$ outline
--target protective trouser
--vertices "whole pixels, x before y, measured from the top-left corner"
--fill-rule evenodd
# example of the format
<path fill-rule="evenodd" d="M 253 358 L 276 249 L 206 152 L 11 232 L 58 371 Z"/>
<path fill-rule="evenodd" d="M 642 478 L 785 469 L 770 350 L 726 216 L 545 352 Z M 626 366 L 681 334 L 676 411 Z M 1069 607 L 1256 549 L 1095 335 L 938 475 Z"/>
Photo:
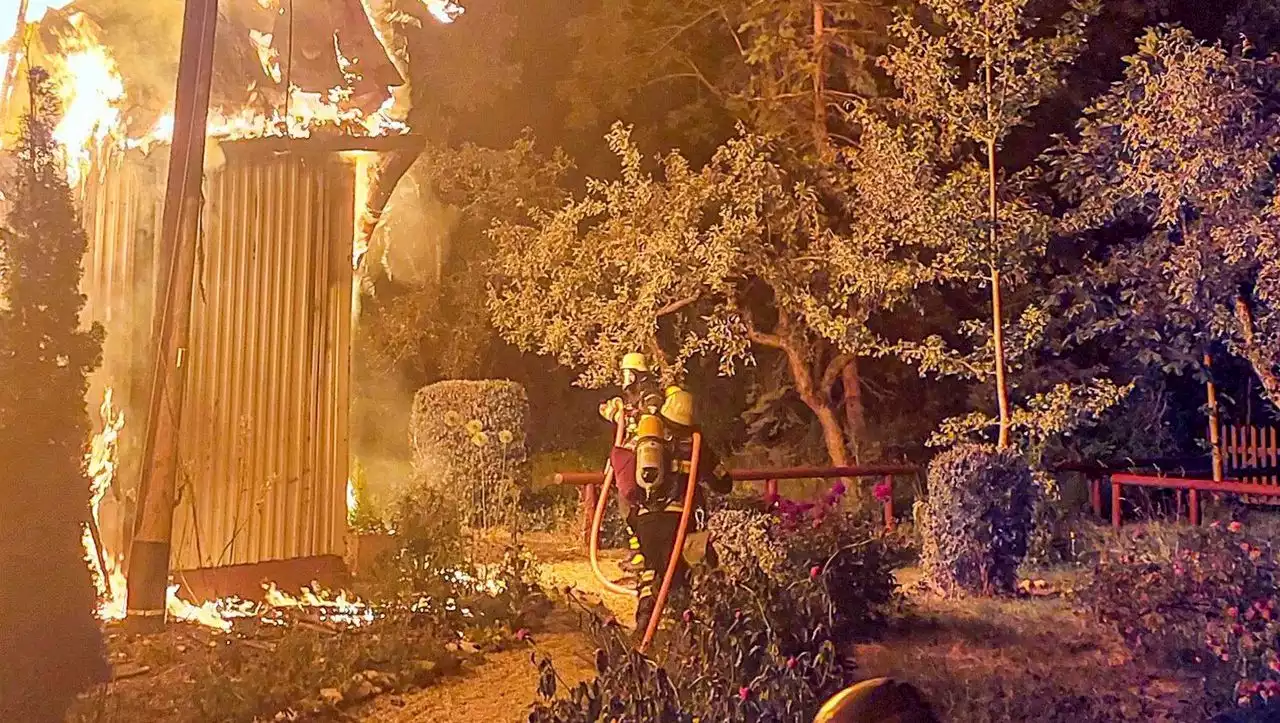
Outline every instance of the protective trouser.
<path fill-rule="evenodd" d="M 656 597 L 671 558 L 681 516 L 680 510 L 669 508 L 663 511 L 642 511 L 632 517 L 631 524 L 635 530 L 643 560 L 643 567 L 638 584 L 639 596 L 636 621 L 639 630 L 647 626 L 656 602 Z M 669 594 L 669 598 L 677 598 L 684 594 L 691 564 L 698 564 L 705 560 L 714 565 L 705 530 L 705 512 L 700 508 L 694 510 L 685 539 L 684 549 L 677 564 Z"/>

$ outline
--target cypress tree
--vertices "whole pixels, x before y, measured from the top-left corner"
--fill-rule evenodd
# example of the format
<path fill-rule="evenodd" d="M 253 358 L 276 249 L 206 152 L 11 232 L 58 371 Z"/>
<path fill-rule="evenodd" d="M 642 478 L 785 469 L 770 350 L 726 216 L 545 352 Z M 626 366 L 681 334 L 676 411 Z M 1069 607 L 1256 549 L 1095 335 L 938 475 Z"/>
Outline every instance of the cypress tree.
<path fill-rule="evenodd" d="M 60 111 L 46 72 L 36 68 L 29 73 L 30 111 L 22 123 L 20 139 L 14 149 L 14 169 L 5 188 L 9 210 L 0 244 L 0 652 L 0 721 L 60 721 L 76 694 L 107 677 L 101 629 L 94 617 L 95 593 L 81 540 L 89 511 L 90 485 L 84 462 L 91 429 L 86 406 L 87 376 L 99 363 L 103 332 L 99 325 L 83 330 L 79 318 L 86 299 L 78 291 L 88 239 L 79 222 L 59 150 L 52 136 Z"/>

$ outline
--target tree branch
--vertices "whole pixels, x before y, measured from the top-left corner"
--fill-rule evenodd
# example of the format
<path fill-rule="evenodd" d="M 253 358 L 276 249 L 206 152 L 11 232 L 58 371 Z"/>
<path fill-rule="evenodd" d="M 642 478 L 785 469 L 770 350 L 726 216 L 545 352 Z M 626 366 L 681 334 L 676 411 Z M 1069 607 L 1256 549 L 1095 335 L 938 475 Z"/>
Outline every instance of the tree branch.
<path fill-rule="evenodd" d="M 1257 344 L 1255 333 L 1253 310 L 1248 300 L 1242 294 L 1237 296 L 1235 304 L 1235 313 L 1244 341 L 1244 353 L 1254 370 L 1272 404 L 1280 408 L 1280 377 L 1277 376 L 1274 363 Z"/>
<path fill-rule="evenodd" d="M 842 373 L 844 368 L 854 359 L 856 355 L 845 353 L 838 354 L 830 361 L 821 377 L 820 386 L 823 392 L 829 396 L 833 388 L 835 383 Z"/>
<path fill-rule="evenodd" d="M 660 317 L 668 315 L 677 312 L 701 299 L 701 294 L 695 294 L 690 296 L 670 303 L 656 311 L 655 316 Z"/>

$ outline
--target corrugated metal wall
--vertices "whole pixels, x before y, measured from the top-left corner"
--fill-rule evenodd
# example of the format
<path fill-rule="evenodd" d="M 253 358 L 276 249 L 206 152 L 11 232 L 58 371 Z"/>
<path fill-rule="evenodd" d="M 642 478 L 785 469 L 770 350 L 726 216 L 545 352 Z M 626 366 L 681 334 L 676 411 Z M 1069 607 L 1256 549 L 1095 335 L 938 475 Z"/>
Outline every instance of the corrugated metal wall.
<path fill-rule="evenodd" d="M 188 357 L 188 382 L 184 406 L 178 507 L 175 513 L 173 568 L 178 570 L 343 553 L 348 452 L 349 376 L 352 294 L 351 250 L 354 225 L 355 184 L 354 163 L 333 153 L 255 153 L 251 143 L 226 145 L 227 164 L 205 181 L 206 198 Z M 93 296 L 91 310 L 107 310 L 132 288 L 125 268 L 137 268 L 141 253 L 129 240 L 155 235 L 130 231 L 132 226 L 158 228 L 158 216 L 137 209 L 162 195 L 162 188 L 131 188 L 127 164 L 116 181 L 98 182 L 99 211 L 85 216 L 93 234 L 86 270 L 86 292 Z M 141 436 L 146 391 L 129 400 L 135 412 L 126 434 Z M 151 349 L 133 348 L 149 363 Z"/>

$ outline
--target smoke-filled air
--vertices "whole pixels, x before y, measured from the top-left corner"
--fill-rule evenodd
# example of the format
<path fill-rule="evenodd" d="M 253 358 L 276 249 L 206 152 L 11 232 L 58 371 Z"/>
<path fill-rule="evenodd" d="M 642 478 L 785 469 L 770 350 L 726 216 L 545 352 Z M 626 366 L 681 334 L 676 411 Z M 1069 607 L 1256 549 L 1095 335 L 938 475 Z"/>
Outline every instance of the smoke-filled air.
<path fill-rule="evenodd" d="M 0 723 L 519 723 L 1048 723 L 1269 721 L 1280 717 L 1280 133 L 1280 1 L 905 0 L 0 0 Z"/>

